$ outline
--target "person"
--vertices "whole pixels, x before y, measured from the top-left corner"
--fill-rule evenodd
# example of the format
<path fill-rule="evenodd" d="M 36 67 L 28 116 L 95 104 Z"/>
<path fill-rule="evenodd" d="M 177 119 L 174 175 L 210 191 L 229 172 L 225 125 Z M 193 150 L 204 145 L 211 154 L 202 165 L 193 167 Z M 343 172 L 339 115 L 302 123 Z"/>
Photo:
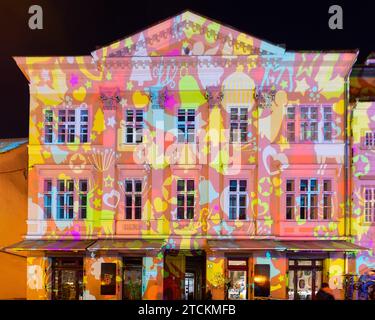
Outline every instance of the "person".
<path fill-rule="evenodd" d="M 375 269 L 371 268 L 366 272 L 362 275 L 361 275 L 359 279 L 360 287 L 360 300 L 374 300 L 375 298 Z"/>
<path fill-rule="evenodd" d="M 331 290 L 329 287 L 328 283 L 324 283 L 326 282 L 322 283 L 321 287 L 316 295 L 316 300 L 335 300 L 334 295 L 333 295 Z"/>

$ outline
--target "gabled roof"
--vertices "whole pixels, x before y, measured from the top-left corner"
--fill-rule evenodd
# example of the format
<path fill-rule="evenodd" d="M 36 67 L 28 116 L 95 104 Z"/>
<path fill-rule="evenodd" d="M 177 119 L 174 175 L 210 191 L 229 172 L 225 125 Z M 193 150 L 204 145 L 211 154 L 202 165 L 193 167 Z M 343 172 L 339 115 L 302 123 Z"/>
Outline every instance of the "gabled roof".
<path fill-rule="evenodd" d="M 254 54 L 279 55 L 285 52 L 284 48 L 244 33 L 233 28 L 221 24 L 213 20 L 186 10 L 180 14 L 165 20 L 133 35 L 110 44 L 92 52 L 93 57 L 98 60 L 107 57 L 125 56 L 132 57 L 140 56 L 177 55 L 245 55 Z M 195 54 L 200 51 L 202 54 Z"/>

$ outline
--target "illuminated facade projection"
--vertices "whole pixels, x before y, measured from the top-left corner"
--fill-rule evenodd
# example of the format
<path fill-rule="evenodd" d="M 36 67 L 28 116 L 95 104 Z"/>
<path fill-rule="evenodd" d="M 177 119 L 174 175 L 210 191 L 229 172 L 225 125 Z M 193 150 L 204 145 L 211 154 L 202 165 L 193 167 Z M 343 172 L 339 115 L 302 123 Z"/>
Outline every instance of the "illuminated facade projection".
<path fill-rule="evenodd" d="M 363 218 L 359 188 L 351 226 L 348 176 L 350 167 L 350 151 L 346 129 L 349 106 L 349 75 L 358 52 L 290 52 L 281 47 L 245 34 L 187 11 L 139 33 L 92 52 L 91 56 L 61 57 L 15 57 L 16 62 L 30 83 L 29 187 L 27 233 L 25 240 L 8 249 L 27 254 L 27 299 L 204 299 L 211 295 L 213 299 L 250 299 L 266 297 L 277 299 L 313 299 L 322 282 L 328 282 L 336 297 L 345 298 L 345 275 L 374 263 L 375 259 L 367 249 L 374 246 L 368 232 L 371 228 L 358 223 Z M 370 173 L 366 150 L 359 148 L 355 168 Z M 370 112 L 371 104 L 365 104 L 354 112 Z M 361 185 L 367 186 L 370 181 L 355 177 Z M 351 234 L 355 231 L 359 237 L 358 243 Z"/>

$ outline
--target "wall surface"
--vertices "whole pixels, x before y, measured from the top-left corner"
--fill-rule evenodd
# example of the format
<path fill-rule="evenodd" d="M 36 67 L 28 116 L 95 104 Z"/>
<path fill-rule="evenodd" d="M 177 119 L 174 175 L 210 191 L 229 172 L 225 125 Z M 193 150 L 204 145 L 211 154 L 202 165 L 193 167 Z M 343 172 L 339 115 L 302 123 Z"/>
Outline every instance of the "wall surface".
<path fill-rule="evenodd" d="M 27 204 L 27 182 L 26 178 L 27 172 L 27 145 L 25 143 L 19 147 L 0 154 L 0 248 L 13 244 L 22 240 L 22 236 L 26 234 Z M 26 299 L 26 258 L 21 256 L 0 252 L 0 299 Z"/>

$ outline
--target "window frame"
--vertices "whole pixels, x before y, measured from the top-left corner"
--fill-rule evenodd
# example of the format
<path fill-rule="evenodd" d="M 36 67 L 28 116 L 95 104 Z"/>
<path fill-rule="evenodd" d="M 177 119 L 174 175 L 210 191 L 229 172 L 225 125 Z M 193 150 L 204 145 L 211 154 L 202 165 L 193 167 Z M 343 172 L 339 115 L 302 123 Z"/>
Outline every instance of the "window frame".
<path fill-rule="evenodd" d="M 194 108 L 179 108 L 176 115 L 177 121 L 177 127 L 176 125 L 177 133 L 177 143 L 182 144 L 195 144 L 196 142 L 196 122 L 197 110 Z M 194 140 L 190 141 L 188 138 L 192 136 Z M 184 121 L 180 121 L 180 117 L 184 117 Z M 192 115 L 193 116 L 193 120 L 189 120 L 189 119 Z M 183 132 L 179 129 L 183 127 Z M 183 137 L 182 139 L 180 138 Z"/>
<path fill-rule="evenodd" d="M 284 199 L 284 217 L 285 221 L 328 222 L 333 221 L 334 203 L 334 183 L 333 178 L 305 177 L 303 176 L 293 177 L 289 176 L 285 178 L 284 185 L 285 194 Z M 330 216 L 324 219 L 324 202 L 325 196 L 330 196 Z M 330 190 L 324 191 L 324 185 L 325 181 L 330 181 Z M 294 186 L 294 190 L 288 190 L 287 185 L 289 181 L 293 181 Z M 294 203 L 288 207 L 287 197 L 292 197 Z M 305 218 L 301 218 L 301 208 L 306 208 L 305 214 Z M 316 181 L 316 190 L 312 190 L 311 185 L 311 181 Z M 307 181 L 306 189 L 302 191 L 302 181 Z M 306 206 L 301 205 L 302 201 L 301 199 L 306 199 Z M 315 205 L 312 207 L 312 199 L 316 198 Z M 311 208 L 315 208 L 315 213 L 313 216 Z M 288 215 L 288 209 L 291 209 L 292 215 Z"/>
<path fill-rule="evenodd" d="M 64 145 L 73 145 L 90 143 L 90 111 L 88 106 L 78 106 L 80 107 L 68 108 L 64 108 L 60 107 L 53 109 L 46 107 L 43 112 L 43 121 L 44 125 L 43 138 L 43 143 L 49 145 L 53 144 Z M 52 112 L 52 121 L 46 121 L 46 112 Z M 47 133 L 46 127 L 52 128 L 52 133 Z M 47 134 L 52 136 L 51 140 L 46 140 Z M 82 113 L 84 111 L 87 113 L 84 119 Z M 83 141 L 83 136 L 86 136 L 86 141 Z M 86 128 L 86 132 L 83 132 L 83 128 Z M 72 116 L 74 117 L 72 121 Z"/>
<path fill-rule="evenodd" d="M 232 144 L 244 144 L 248 143 L 249 123 L 249 108 L 246 106 L 230 106 L 228 107 L 229 111 L 229 142 Z M 237 118 L 238 119 L 232 119 L 232 115 L 233 115 L 232 111 L 233 111 L 236 110 Z M 237 126 L 237 128 L 232 130 L 232 129 L 233 124 Z M 246 119 L 241 119 L 242 115 L 246 115 Z M 246 130 L 244 132 L 242 131 L 243 127 L 246 127 Z M 246 112 L 242 113 L 243 109 Z M 243 140 L 243 136 L 245 137 Z M 236 137 L 236 139 L 233 138 Z"/>
<path fill-rule="evenodd" d="M 194 178 L 185 178 L 178 177 L 176 183 L 176 197 L 177 201 L 176 206 L 177 210 L 176 215 L 177 220 L 195 220 L 196 212 L 196 200 L 197 202 L 196 195 L 197 191 L 196 186 L 196 182 Z M 193 196 L 193 205 L 188 205 L 188 198 L 190 197 Z M 183 199 L 183 206 L 179 206 L 179 199 L 178 201 L 179 196 L 184 198 Z M 188 190 L 188 186 L 189 182 L 193 182 L 193 188 L 192 190 Z M 183 182 L 184 188 L 183 186 L 183 190 L 179 190 L 179 182 Z M 191 217 L 189 219 L 188 215 L 189 211 L 188 209 L 192 209 L 193 212 Z M 182 218 L 180 217 L 179 212 L 179 208 L 183 209 L 183 213 Z"/>
<path fill-rule="evenodd" d="M 231 221 L 247 221 L 248 219 L 247 209 L 249 205 L 248 193 L 248 189 L 249 183 L 248 179 L 240 178 L 230 178 L 229 181 L 229 188 L 228 201 L 229 199 L 228 208 L 228 220 Z M 234 219 L 231 215 L 231 208 L 233 208 L 233 206 L 231 206 L 231 197 L 235 197 L 235 217 Z M 232 180 L 236 182 L 236 190 L 231 190 L 231 184 Z M 240 203 L 240 199 L 245 196 L 245 206 L 241 206 Z M 244 208 L 245 214 L 244 218 L 240 218 L 240 212 L 242 208 Z M 244 181 L 246 183 L 245 190 L 241 190 L 241 182 L 243 182 Z"/>
<path fill-rule="evenodd" d="M 324 143 L 334 143 L 335 139 L 333 135 L 334 119 L 335 119 L 333 107 L 333 104 L 291 104 L 285 106 L 285 123 L 284 127 L 285 139 L 286 143 L 301 143 L 305 144 Z M 311 139 L 311 129 L 313 123 L 317 127 L 313 129 L 316 135 L 316 139 Z M 306 137 L 303 137 L 302 122 L 307 125 Z M 307 116 L 304 120 L 302 116 L 302 108 L 307 108 Z M 311 118 L 312 108 L 316 108 L 316 119 Z M 289 110 L 294 109 L 294 117 L 289 117 Z M 331 139 L 326 139 L 326 130 L 328 130 Z M 294 130 L 290 130 L 289 126 L 294 127 Z M 293 139 L 291 134 L 293 133 Z"/>
<path fill-rule="evenodd" d="M 143 202 L 144 184 L 145 184 L 142 178 L 138 177 L 135 177 L 131 178 L 125 178 L 124 181 L 124 220 L 129 221 L 134 221 L 143 220 Z M 131 182 L 132 187 L 132 191 L 127 191 L 127 182 Z M 141 190 L 139 191 L 136 190 L 136 182 L 140 182 L 141 184 Z M 131 212 L 131 216 L 132 217 L 128 218 L 127 209 L 130 208 Z M 127 200 L 129 196 L 131 199 L 131 206 L 127 205 Z M 136 205 L 136 198 L 141 200 L 140 201 L 140 205 Z M 137 218 L 137 214 L 136 210 L 138 207 L 140 211 L 140 214 Z"/>
<path fill-rule="evenodd" d="M 144 121 L 145 117 L 145 113 L 143 109 L 131 108 L 127 108 L 126 110 L 125 108 L 124 118 L 125 122 L 124 127 L 124 135 L 123 133 L 124 140 L 124 144 L 131 145 L 135 145 L 142 144 L 144 140 L 144 129 L 145 125 Z M 137 121 L 137 117 L 141 115 L 142 119 L 141 121 Z M 132 121 L 127 121 L 129 120 L 130 112 L 132 113 L 131 118 L 132 116 Z M 131 135 L 132 141 L 128 140 L 129 135 L 130 137 Z M 130 129 L 133 131 L 130 133 L 128 133 L 128 129 Z M 139 138 L 140 136 L 140 140 L 136 140 Z"/>
<path fill-rule="evenodd" d="M 368 185 L 361 188 L 363 188 L 362 192 L 363 198 L 363 222 L 366 224 L 375 224 L 375 185 L 372 186 Z M 366 198 L 366 192 L 367 190 L 371 190 L 371 197 L 369 200 L 370 204 L 369 208 L 367 208 L 368 202 Z M 371 221 L 367 219 L 368 216 L 371 217 Z M 367 210 L 370 210 L 370 214 L 367 214 Z"/>

